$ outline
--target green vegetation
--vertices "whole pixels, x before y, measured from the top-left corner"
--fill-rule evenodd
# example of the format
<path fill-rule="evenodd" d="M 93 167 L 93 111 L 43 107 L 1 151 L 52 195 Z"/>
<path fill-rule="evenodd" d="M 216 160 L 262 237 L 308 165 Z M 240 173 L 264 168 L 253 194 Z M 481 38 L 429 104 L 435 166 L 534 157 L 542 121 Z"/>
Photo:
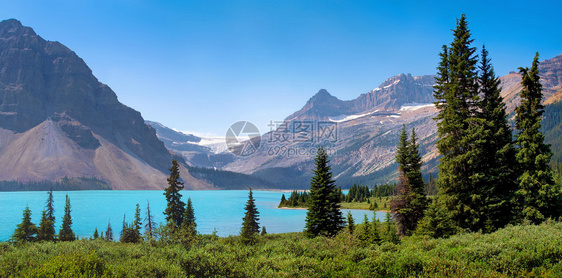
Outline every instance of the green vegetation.
<path fill-rule="evenodd" d="M 305 208 L 308 206 L 307 204 L 309 197 L 309 196 L 308 192 L 304 191 L 300 191 L 294 190 L 293 192 L 292 190 L 290 197 L 286 200 L 284 193 L 282 196 L 280 203 L 278 207 L 280 208 L 282 207 L 301 208 Z"/>
<path fill-rule="evenodd" d="M 331 168 L 326 151 L 320 146 L 315 161 L 314 177 L 312 177 L 308 202 L 308 208 L 305 224 L 305 233 L 310 237 L 315 237 L 320 235 L 327 236 L 332 236 L 338 233 L 344 227 L 344 220 L 339 206 L 341 194 L 341 189 L 336 188 L 335 182 L 332 178 Z"/>
<path fill-rule="evenodd" d="M 395 185 L 386 184 L 378 186 L 376 184 L 371 191 L 368 186 L 364 186 L 355 184 L 349 190 L 348 194 L 340 193 L 342 202 L 340 202 L 340 208 L 346 209 L 380 210 L 385 211 L 390 209 L 390 202 L 394 197 L 390 196 L 387 192 L 389 193 L 395 190 Z M 288 200 L 283 193 L 278 207 L 281 208 L 285 207 L 290 208 L 307 208 L 308 206 L 307 202 L 309 197 L 309 192 L 295 190 L 290 193 Z"/>
<path fill-rule="evenodd" d="M 243 242 L 247 244 L 251 244 L 256 241 L 256 237 L 260 231 L 259 222 L 259 213 L 255 204 L 255 200 L 253 197 L 252 189 L 250 189 L 248 196 L 248 200 L 245 207 L 245 215 L 243 219 L 242 227 L 240 235 Z"/>
<path fill-rule="evenodd" d="M 549 145 L 544 143 L 544 135 L 540 132 L 541 124 L 541 117 L 544 112 L 544 108 L 541 103 L 542 99 L 542 86 L 540 82 L 538 67 L 538 52 L 533 61 L 531 69 L 527 68 L 520 68 L 522 79 L 521 103 L 516 110 L 516 127 L 521 131 L 517 137 L 518 148 L 516 157 L 522 172 L 518 179 L 519 187 L 516 193 L 518 212 L 517 218 L 539 223 L 550 217 L 559 217 L 562 212 L 561 202 L 562 194 L 559 187 L 555 186 L 553 174 L 549 165 L 552 155 Z"/>
<path fill-rule="evenodd" d="M 60 229 L 58 238 L 62 241 L 74 241 L 76 238 L 74 233 L 72 229 L 72 225 L 71 208 L 70 200 L 68 196 L 67 194 L 65 204 L 63 220 L 61 229 Z"/>
<path fill-rule="evenodd" d="M 17 242 L 32 242 L 36 240 L 37 229 L 36 225 L 31 222 L 31 211 L 27 205 L 23 212 L 22 223 L 18 224 L 16 229 L 14 233 L 11 238 L 12 241 Z"/>
<path fill-rule="evenodd" d="M 391 211 L 395 212 L 395 218 L 397 222 L 398 230 L 398 234 L 403 235 L 411 235 L 416 228 L 418 223 L 423 217 L 428 204 L 428 200 L 425 194 L 425 184 L 422 176 L 421 169 L 422 164 L 421 157 L 418 150 L 419 146 L 416 141 L 416 135 L 413 129 L 410 142 L 404 124 L 402 130 L 396 152 L 396 160 L 399 165 L 399 173 L 398 194 L 393 200 L 390 207 Z"/>
<path fill-rule="evenodd" d="M 46 209 L 42 213 L 42 217 L 39 226 L 37 234 L 37 240 L 42 241 L 55 241 L 55 225 L 54 206 L 53 191 L 51 190 L 47 192 L 48 196 L 46 204 Z"/>
<path fill-rule="evenodd" d="M 50 191 L 48 190 L 61 191 L 86 190 L 111 190 L 111 187 L 104 181 L 93 178 L 88 178 L 84 177 L 78 178 L 70 178 L 66 177 L 56 181 L 29 181 L 25 182 L 19 181 L 0 181 L 0 191 Z"/>
<path fill-rule="evenodd" d="M 557 219 L 562 213 L 562 193 L 559 185 L 555 185 L 549 164 L 552 154 L 548 145 L 544 143 L 545 137 L 541 132 L 541 118 L 545 108 L 541 105 L 542 95 L 538 66 L 538 52 L 530 69 L 521 67 L 522 80 L 521 103 L 516 109 L 517 140 L 513 142 L 505 108 L 499 87 L 500 81 L 496 78 L 486 48 L 482 49 L 479 71 L 476 66 L 478 61 L 464 14 L 458 21 L 450 47 L 443 46 L 434 93 L 436 99 L 438 135 L 437 147 L 441 155 L 438 180 L 439 194 L 420 224 L 420 233 L 435 236 L 448 236 L 462 230 L 490 232 L 511 223 L 522 223 L 527 220 L 537 224 L 549 218 Z"/>
<path fill-rule="evenodd" d="M 175 158 L 172 162 L 172 167 L 169 169 L 171 173 L 167 181 L 169 185 L 165 190 L 164 194 L 166 197 L 167 205 L 166 209 L 164 213 L 167 224 L 171 229 L 179 229 L 181 226 L 183 218 L 183 214 L 185 209 L 185 203 L 181 199 L 181 195 L 179 191 L 184 188 L 183 183 L 179 180 L 180 176 L 179 171 L 179 165 Z"/>
<path fill-rule="evenodd" d="M 439 111 L 437 116 L 438 136 L 437 147 L 442 156 L 439 165 L 438 185 L 440 190 L 439 198 L 448 211 L 456 225 L 463 229 L 491 231 L 505 225 L 511 216 L 510 210 L 512 195 L 515 188 L 514 173 L 513 145 L 511 141 L 511 133 L 507 124 L 505 109 L 498 86 L 499 82 L 495 76 L 485 49 L 483 48 L 480 73 L 477 69 L 478 58 L 475 54 L 476 48 L 472 47 L 472 39 L 465 16 L 463 14 L 457 22 L 453 41 L 449 47 L 443 45 L 434 94 L 436 100 L 435 104 Z"/>
<path fill-rule="evenodd" d="M 50 242 L 14 245 L 0 242 L 0 277 L 32 276 L 37 277 L 77 277 L 81 276 L 96 277 L 184 277 L 415 277 L 419 276 L 442 277 L 561 277 L 562 271 L 562 223 L 549 222 L 540 225 L 511 226 L 489 234 L 471 233 L 453 236 L 447 239 L 435 239 L 417 236 L 407 237 L 396 244 L 382 240 L 381 244 L 372 244 L 359 239 L 359 235 L 343 232 L 332 238 L 320 237 L 308 238 L 302 233 L 274 234 L 257 237 L 257 242 L 253 245 L 242 244 L 239 237 L 217 238 L 209 235 L 199 236 L 189 245 L 167 244 L 157 241 L 146 241 L 140 244 L 129 244 L 106 242 L 101 239 L 54 243 Z M 383 222 L 381 231 L 385 229 Z"/>

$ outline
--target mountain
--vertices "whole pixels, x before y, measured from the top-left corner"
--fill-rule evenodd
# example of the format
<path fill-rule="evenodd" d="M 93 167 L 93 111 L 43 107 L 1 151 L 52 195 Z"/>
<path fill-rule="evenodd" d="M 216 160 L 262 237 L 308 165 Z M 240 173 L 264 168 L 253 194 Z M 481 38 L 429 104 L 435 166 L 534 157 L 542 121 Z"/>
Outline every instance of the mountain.
<path fill-rule="evenodd" d="M 271 182 L 282 188 L 307 188 L 311 177 L 315 151 L 320 144 L 327 149 L 331 159 L 334 175 L 340 186 L 347 187 L 355 183 L 366 184 L 385 182 L 394 178 L 396 167 L 394 160 L 394 150 L 400 129 L 403 123 L 410 129 L 416 127 L 422 153 L 427 153 L 424 157 L 426 173 L 435 170 L 437 156 L 434 147 L 436 128 L 433 121 L 436 111 L 433 106 L 432 87 L 434 83 L 434 76 L 413 76 L 409 74 L 400 74 L 386 80 L 378 87 L 352 100 L 343 101 L 336 98 L 323 89 L 316 94 L 305 104 L 303 108 L 287 117 L 277 130 L 263 134 L 260 147 L 256 153 L 248 157 L 235 157 L 234 161 L 225 165 L 222 169 L 249 174 Z"/>
<path fill-rule="evenodd" d="M 214 149 L 206 145 L 202 145 L 203 138 L 190 134 L 186 134 L 172 129 L 165 126 L 160 123 L 151 121 L 146 121 L 146 123 L 154 128 L 158 137 L 170 151 L 180 154 L 185 160 L 188 166 L 204 168 L 220 168 L 226 164 L 233 161 L 233 155 L 227 152 L 223 153 L 216 153 Z"/>
<path fill-rule="evenodd" d="M 165 187 L 169 164 L 174 157 L 157 137 L 154 129 L 145 123 L 139 112 L 120 103 L 115 93 L 106 85 L 99 82 L 85 62 L 72 51 L 60 43 L 45 40 L 15 19 L 0 21 L 0 180 L 16 180 L 23 183 L 33 181 L 56 181 L 62 178 L 83 178 L 96 179 L 104 182 L 114 189 L 161 189 Z M 213 184 L 192 177 L 184 166 L 181 173 L 187 187 L 193 189 L 213 189 Z"/>
<path fill-rule="evenodd" d="M 407 103 L 431 103 L 433 100 L 432 91 L 432 87 L 434 83 L 434 77 L 430 75 L 413 77 L 409 74 L 401 74 L 390 78 L 383 82 L 380 86 L 369 92 L 361 95 L 356 99 L 348 101 L 342 101 L 333 96 L 326 90 L 322 89 L 307 102 L 303 108 L 287 117 L 285 121 L 300 120 L 329 120 L 335 117 L 339 117 L 347 115 L 353 115 L 370 112 L 379 111 L 394 111 L 401 108 L 401 106 Z"/>
<path fill-rule="evenodd" d="M 424 164 L 422 170 L 426 176 L 432 172 L 437 173 L 438 153 L 435 147 L 437 129 L 434 119 L 437 112 L 433 105 L 433 92 L 434 75 L 416 76 L 401 74 L 388 79 L 375 89 L 352 100 L 342 101 L 333 96 L 323 89 L 316 94 L 298 111 L 292 114 L 274 131 L 263 134 L 260 149 L 254 154 L 247 157 L 236 157 L 234 161 L 225 165 L 222 169 L 249 174 L 274 183 L 283 188 L 308 188 L 314 159 L 314 150 L 321 145 L 325 147 L 330 155 L 333 172 L 338 184 L 344 188 L 356 183 L 370 185 L 377 183 L 392 182 L 396 180 L 395 147 L 401 127 L 404 123 L 409 131 L 415 127 Z M 551 59 L 541 62 L 539 69 L 541 73 L 546 110 L 543 128 L 547 143 L 551 144 L 556 158 L 562 157 L 562 146 L 559 142 L 562 135 L 562 82 L 562 54 Z M 521 77 L 518 73 L 513 72 L 501 78 L 502 94 L 512 121 L 515 108 L 519 103 L 519 97 Z M 322 138 L 332 126 L 335 136 L 331 138 Z M 302 125 L 308 126 L 308 130 L 302 129 Z"/>

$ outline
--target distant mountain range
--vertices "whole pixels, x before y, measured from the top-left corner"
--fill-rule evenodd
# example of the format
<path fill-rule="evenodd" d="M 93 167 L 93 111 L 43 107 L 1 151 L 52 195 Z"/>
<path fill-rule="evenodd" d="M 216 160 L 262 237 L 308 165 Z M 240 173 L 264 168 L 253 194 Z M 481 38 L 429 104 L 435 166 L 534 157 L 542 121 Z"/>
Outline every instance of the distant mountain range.
<path fill-rule="evenodd" d="M 16 181 L 20 183 L 44 181 L 56 181 L 73 179 L 95 181 L 107 184 L 111 189 L 161 189 L 167 186 L 166 179 L 172 158 L 178 158 L 182 164 L 180 173 L 188 189 L 221 189 L 212 180 L 221 175 L 214 173 L 212 177 L 199 171 L 196 178 L 191 175 L 188 166 L 180 155 L 170 152 L 156 134 L 155 129 L 145 123 L 139 112 L 120 103 L 115 93 L 106 85 L 99 82 L 85 62 L 72 51 L 60 43 L 45 40 L 15 19 L 0 21 L 0 181 Z M 165 142 L 165 136 L 170 136 L 170 140 L 195 142 L 198 138 L 176 134 L 161 133 L 166 135 L 160 138 Z M 246 175 L 237 174 L 242 181 Z M 248 177 L 255 182 L 257 178 Z"/>
<path fill-rule="evenodd" d="M 438 153 L 434 145 L 437 140 L 435 118 L 437 112 L 433 105 L 433 95 L 434 75 L 417 76 L 401 74 L 385 80 L 379 87 L 352 100 L 342 101 L 332 95 L 324 88 L 309 99 L 302 109 L 288 116 L 285 120 L 288 126 L 281 125 L 276 131 L 269 132 L 263 135 L 260 148 L 255 154 L 247 157 L 239 157 L 226 152 L 217 153 L 203 149 L 194 150 L 189 156 L 182 152 L 188 163 L 198 166 L 213 167 L 248 174 L 273 183 L 279 188 L 308 188 L 314 156 L 308 152 L 322 145 L 330 150 L 333 170 L 338 184 L 345 188 L 355 183 L 371 185 L 375 183 L 392 182 L 396 180 L 397 167 L 394 160 L 394 153 L 399 131 L 404 123 L 409 130 L 415 128 L 421 145 L 420 150 L 423 155 L 424 165 L 422 169 L 427 177 L 430 173 L 437 173 Z M 562 54 L 551 59 L 541 62 L 540 67 L 546 109 L 544 127 L 547 143 L 551 144 L 556 158 L 562 159 L 562 87 Z M 513 72 L 500 78 L 503 89 L 502 94 L 512 121 L 515 107 L 519 104 L 520 77 L 518 73 Z M 303 123 L 309 125 L 315 137 L 310 140 L 300 140 L 307 132 L 293 133 Z M 333 138 L 321 138 L 322 126 L 326 128 L 330 126 L 336 127 L 337 135 Z M 167 145 L 170 149 L 181 153 L 180 149 Z M 287 134 L 289 139 L 282 141 L 278 139 Z"/>
<path fill-rule="evenodd" d="M 50 181 L 89 181 L 99 187 L 107 186 L 114 189 L 161 189 L 165 187 L 170 161 L 176 157 L 181 163 L 181 175 L 188 189 L 293 188 L 308 188 L 315 151 L 318 146 L 324 146 L 330 155 L 333 172 L 338 184 L 345 188 L 355 183 L 368 185 L 396 180 L 396 167 L 394 153 L 399 131 L 403 123 L 408 129 L 415 128 L 421 145 L 425 174 L 437 171 L 438 154 L 434 145 L 437 138 L 432 93 L 434 76 L 414 76 L 402 74 L 389 78 L 378 87 L 352 100 L 343 101 L 333 96 L 326 90 L 320 90 L 302 108 L 276 124 L 276 129 L 262 135 L 260 149 L 248 156 L 237 156 L 227 151 L 224 144 L 212 145 L 204 138 L 175 131 L 158 123 L 143 120 L 139 112 L 120 103 L 112 89 L 98 81 L 84 61 L 61 43 L 46 41 L 15 19 L 0 21 L 0 181 L 17 181 L 11 184 Z M 540 68 L 544 89 L 546 109 L 544 127 L 546 138 L 559 158 L 562 152 L 562 55 L 541 62 Z M 518 100 L 520 77 L 516 72 L 501 77 L 505 100 L 511 117 Z"/>

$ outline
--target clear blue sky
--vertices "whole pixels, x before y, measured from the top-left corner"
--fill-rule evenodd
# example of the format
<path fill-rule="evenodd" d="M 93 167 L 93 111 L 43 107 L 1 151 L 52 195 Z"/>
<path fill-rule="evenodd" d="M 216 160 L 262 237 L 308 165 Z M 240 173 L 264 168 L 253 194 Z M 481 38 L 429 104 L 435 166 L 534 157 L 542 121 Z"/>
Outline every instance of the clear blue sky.
<path fill-rule="evenodd" d="M 529 66 L 536 51 L 540 52 L 542 60 L 562 54 L 562 22 L 560 15 L 562 4 L 558 1 L 480 1 L 467 4 L 468 1 L 354 1 L 350 0 L 332 1 L 293 0 L 221 1 L 161 1 L 121 0 L 101 1 L 65 0 L 43 1 L 0 1 L 0 19 L 16 18 L 46 39 L 59 41 L 73 50 L 85 60 L 99 80 L 113 88 L 121 102 L 141 112 L 145 119 L 157 121 L 175 129 L 224 135 L 230 124 L 239 120 L 249 120 L 265 131 L 270 120 L 281 120 L 304 105 L 309 98 L 322 88 L 341 99 L 352 99 L 380 85 L 385 79 L 400 73 L 417 75 L 434 74 L 441 45 L 450 43 L 456 19 L 465 12 L 477 47 L 486 44 L 498 75 L 504 75 L 520 66 Z"/>

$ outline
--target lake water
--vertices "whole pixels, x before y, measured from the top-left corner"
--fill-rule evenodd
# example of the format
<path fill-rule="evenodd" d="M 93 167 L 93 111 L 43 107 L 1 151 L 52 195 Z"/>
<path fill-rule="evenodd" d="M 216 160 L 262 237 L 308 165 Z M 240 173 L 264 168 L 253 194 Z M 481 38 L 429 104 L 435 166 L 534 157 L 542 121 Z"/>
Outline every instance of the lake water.
<path fill-rule="evenodd" d="M 73 230 L 78 237 L 91 237 L 96 227 L 100 232 L 105 231 L 109 221 L 113 229 L 114 238 L 118 238 L 122 225 L 123 215 L 126 214 L 127 222 L 132 222 L 136 204 L 140 204 L 142 217 L 144 220 L 146 205 L 149 200 L 152 213 L 156 222 L 165 222 L 163 212 L 166 206 L 166 201 L 162 191 L 85 191 L 53 192 L 55 204 L 56 224 L 57 234 L 62 222 L 62 217 L 64 213 L 65 195 L 69 196 L 72 208 Z M 195 212 L 198 233 L 211 234 L 215 228 L 219 236 L 238 235 L 241 227 L 245 204 L 248 198 L 248 190 L 222 191 L 181 191 L 184 201 L 191 197 Z M 275 233 L 298 232 L 304 229 L 307 209 L 278 209 L 277 206 L 284 192 L 272 191 L 254 191 L 254 197 L 260 215 L 259 226 L 265 226 L 268 233 Z M 47 199 L 47 192 L 35 191 L 31 192 L 0 192 L 0 241 L 7 241 L 21 221 L 24 208 L 28 204 L 32 212 L 32 222 L 38 225 Z M 365 213 L 371 220 L 374 212 L 364 210 L 350 210 L 357 224 L 362 222 Z M 385 212 L 376 212 L 377 219 L 383 221 Z M 345 218 L 348 210 L 342 210 Z"/>

